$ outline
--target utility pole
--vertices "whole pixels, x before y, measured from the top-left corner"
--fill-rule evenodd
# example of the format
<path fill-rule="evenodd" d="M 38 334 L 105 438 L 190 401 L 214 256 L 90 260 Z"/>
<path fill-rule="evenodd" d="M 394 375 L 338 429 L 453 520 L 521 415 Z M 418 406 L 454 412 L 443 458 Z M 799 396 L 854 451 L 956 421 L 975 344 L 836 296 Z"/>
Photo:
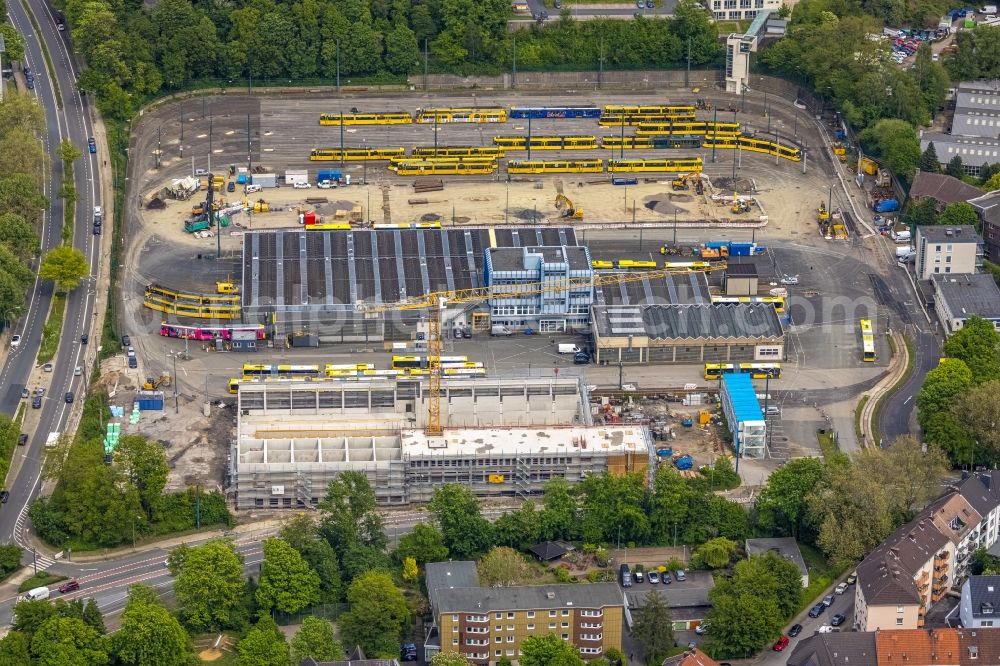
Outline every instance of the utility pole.
<path fill-rule="evenodd" d="M 180 155 L 183 159 L 183 155 L 184 127 L 184 121 L 183 102 L 179 106 L 180 135 L 180 146 L 179 144 Z"/>
<path fill-rule="evenodd" d="M 517 84 L 517 60 L 516 37 L 516 33 L 514 33 L 513 36 L 512 64 L 512 74 L 511 87 L 516 90 Z"/>
<path fill-rule="evenodd" d="M 208 168 L 210 179 L 212 170 L 211 165 L 211 161 L 213 150 L 213 118 L 210 114 L 209 118 L 210 122 L 209 143 L 210 144 L 208 158 Z M 211 189 L 211 181 L 209 184 Z"/>
<path fill-rule="evenodd" d="M 339 39 L 336 43 L 336 88 L 338 93 L 342 92 L 341 91 L 340 74 L 340 56 Z"/>
<path fill-rule="evenodd" d="M 248 159 L 247 176 L 249 179 L 249 175 L 252 171 L 252 153 L 251 132 L 251 128 L 250 115 L 248 112 L 247 119 L 247 145 Z"/>
<path fill-rule="evenodd" d="M 342 169 L 346 168 L 345 167 L 344 130 L 344 115 L 341 109 L 340 116 L 340 154 L 341 158 L 340 163 Z"/>
<path fill-rule="evenodd" d="M 156 169 L 160 169 L 161 165 L 161 126 L 158 126 L 157 131 L 157 148 L 155 166 L 156 164 Z"/>
<path fill-rule="evenodd" d="M 177 384 L 176 361 L 176 354 L 171 354 L 173 362 L 173 379 L 172 379 L 175 407 L 175 414 L 179 414 L 178 395 Z"/>
<path fill-rule="evenodd" d="M 713 109 L 713 126 L 716 126 L 717 121 L 718 105 L 716 104 Z M 712 150 L 712 161 L 714 164 L 717 160 L 716 153 L 716 143 L 717 142 L 713 141 Z"/>
<path fill-rule="evenodd" d="M 433 129 L 434 145 L 434 156 L 437 157 L 438 155 L 438 119 L 439 117 L 437 111 L 434 114 L 434 125 Z M 530 159 L 530 153 L 529 156 Z"/>
<path fill-rule="evenodd" d="M 690 78 L 691 56 L 691 36 L 688 37 L 687 50 L 686 66 L 685 77 L 685 88 L 690 87 Z"/>
<path fill-rule="evenodd" d="M 625 119 L 625 115 L 624 111 L 621 116 L 621 127 L 620 138 L 621 142 L 620 147 L 620 159 L 624 159 L 624 137 Z"/>
<path fill-rule="evenodd" d="M 424 61 L 423 84 L 423 88 L 426 93 L 428 86 L 428 42 L 425 37 L 424 44 Z"/>
<path fill-rule="evenodd" d="M 248 95 L 252 97 L 252 50 L 248 49 Z"/>
<path fill-rule="evenodd" d="M 532 124 L 531 121 L 532 119 L 529 113 L 528 122 L 528 132 L 526 145 L 527 153 L 527 160 L 531 161 L 531 142 L 532 138 L 531 129 Z"/>

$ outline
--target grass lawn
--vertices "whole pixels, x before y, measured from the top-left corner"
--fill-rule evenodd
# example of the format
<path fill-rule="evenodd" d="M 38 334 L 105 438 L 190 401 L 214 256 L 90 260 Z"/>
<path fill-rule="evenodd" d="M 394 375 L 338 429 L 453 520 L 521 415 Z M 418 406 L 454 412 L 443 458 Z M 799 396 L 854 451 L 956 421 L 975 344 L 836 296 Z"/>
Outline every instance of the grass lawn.
<path fill-rule="evenodd" d="M 834 455 L 839 452 L 839 448 L 834 438 L 834 434 L 830 430 L 826 430 L 826 432 L 817 431 L 817 437 L 824 459 L 828 460 Z"/>
<path fill-rule="evenodd" d="M 53 584 L 67 579 L 66 576 L 53 575 L 43 571 L 36 574 L 22 582 L 19 588 L 19 592 L 25 592 L 36 587 L 49 586 Z"/>
<path fill-rule="evenodd" d="M 854 565 L 849 564 L 836 566 L 830 565 L 820 551 L 810 546 L 799 543 L 799 547 L 809 571 L 809 586 L 804 589 L 798 612 L 813 605 L 824 590 L 830 586 L 832 582 Z"/>
<path fill-rule="evenodd" d="M 66 294 L 58 293 L 53 296 L 47 320 L 43 328 L 43 336 L 37 359 L 38 364 L 45 364 L 52 360 L 57 350 L 66 307 Z"/>

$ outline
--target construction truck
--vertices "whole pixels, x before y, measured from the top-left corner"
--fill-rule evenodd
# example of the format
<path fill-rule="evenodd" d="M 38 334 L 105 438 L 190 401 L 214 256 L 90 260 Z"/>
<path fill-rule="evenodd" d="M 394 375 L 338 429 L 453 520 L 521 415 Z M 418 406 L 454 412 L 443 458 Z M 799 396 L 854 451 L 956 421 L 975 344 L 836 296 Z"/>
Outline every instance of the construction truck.
<path fill-rule="evenodd" d="M 841 162 L 846 162 L 846 147 L 841 141 L 837 141 L 832 143 L 832 147 L 834 154 L 838 157 Z"/>
<path fill-rule="evenodd" d="M 148 391 L 155 390 L 162 387 L 168 387 L 171 383 L 171 376 L 168 374 L 164 374 L 157 378 L 150 377 L 146 378 L 143 385 L 143 389 Z"/>
<path fill-rule="evenodd" d="M 555 202 L 555 206 L 561 213 L 561 217 L 577 220 L 582 220 L 584 216 L 582 208 L 575 207 L 572 201 L 562 193 L 558 193 Z"/>
<path fill-rule="evenodd" d="M 266 201 L 262 200 L 257 201 L 252 203 L 252 209 L 253 213 L 265 213 L 269 212 L 269 205 Z"/>
<path fill-rule="evenodd" d="M 674 179 L 671 184 L 674 191 L 687 190 L 689 188 L 687 181 L 691 179 L 696 179 L 695 183 L 696 191 L 699 195 L 703 192 L 703 188 L 700 173 L 688 173 Z"/>
<path fill-rule="evenodd" d="M 185 221 L 184 226 L 184 231 L 190 233 L 206 230 L 209 228 L 209 221 L 203 217 L 198 218 L 191 218 Z"/>
<path fill-rule="evenodd" d="M 818 222 L 824 222 L 828 220 L 830 216 L 830 214 L 824 202 L 820 202 L 818 209 Z"/>
<path fill-rule="evenodd" d="M 217 293 L 222 294 L 235 294 L 239 293 L 239 289 L 233 282 L 226 280 L 228 281 L 222 281 L 216 282 Z"/>
<path fill-rule="evenodd" d="M 730 207 L 731 213 L 736 214 L 740 214 L 749 213 L 751 209 L 751 204 L 752 200 L 740 197 L 734 191 L 732 201 Z"/>

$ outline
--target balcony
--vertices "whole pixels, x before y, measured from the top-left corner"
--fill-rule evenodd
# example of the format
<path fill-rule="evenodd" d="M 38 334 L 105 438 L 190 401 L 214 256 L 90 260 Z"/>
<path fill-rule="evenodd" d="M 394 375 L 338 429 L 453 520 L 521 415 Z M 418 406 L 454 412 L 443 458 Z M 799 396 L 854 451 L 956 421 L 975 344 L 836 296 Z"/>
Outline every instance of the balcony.
<path fill-rule="evenodd" d="M 937 554 L 934 559 L 935 565 L 942 561 L 947 562 L 949 558 L 949 555 L 947 551 L 942 551 Z"/>
<path fill-rule="evenodd" d="M 946 573 L 939 576 L 935 576 L 934 581 L 934 587 L 944 586 L 948 580 L 948 576 Z"/>
<path fill-rule="evenodd" d="M 930 574 L 926 569 L 919 577 L 915 579 L 915 583 L 918 585 L 928 582 Z"/>

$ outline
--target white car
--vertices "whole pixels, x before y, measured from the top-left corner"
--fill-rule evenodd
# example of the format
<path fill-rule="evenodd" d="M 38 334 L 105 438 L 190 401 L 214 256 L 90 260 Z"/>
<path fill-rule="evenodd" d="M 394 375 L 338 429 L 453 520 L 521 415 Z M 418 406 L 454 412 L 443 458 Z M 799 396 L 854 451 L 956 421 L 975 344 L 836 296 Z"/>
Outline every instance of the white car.
<path fill-rule="evenodd" d="M 835 631 L 834 627 L 830 625 L 823 625 L 818 629 L 818 633 L 831 633 Z"/>
<path fill-rule="evenodd" d="M 311 184 L 307 182 L 297 182 L 293 184 L 293 188 L 296 189 L 307 189 L 311 188 Z"/>
<path fill-rule="evenodd" d="M 94 206 L 94 215 L 96 219 L 96 217 L 100 217 L 103 215 L 103 211 L 101 206 Z"/>
<path fill-rule="evenodd" d="M 246 186 L 246 193 L 254 193 L 262 191 L 262 186 L 258 184 L 250 184 Z"/>
<path fill-rule="evenodd" d="M 781 278 L 780 283 L 784 285 L 797 285 L 799 282 L 799 276 L 797 275 L 792 276 L 786 275 Z"/>
<path fill-rule="evenodd" d="M 841 595 L 839 594 L 844 594 L 847 590 L 849 586 L 847 582 L 841 582 L 835 589 L 836 594 Z"/>
<path fill-rule="evenodd" d="M 331 181 L 327 180 L 322 180 L 317 183 L 317 187 L 321 189 L 328 189 L 332 188 L 332 184 Z"/>
<path fill-rule="evenodd" d="M 16 334 L 12 336 L 10 343 L 10 347 L 13 351 L 19 347 L 21 340 L 21 336 Z"/>

